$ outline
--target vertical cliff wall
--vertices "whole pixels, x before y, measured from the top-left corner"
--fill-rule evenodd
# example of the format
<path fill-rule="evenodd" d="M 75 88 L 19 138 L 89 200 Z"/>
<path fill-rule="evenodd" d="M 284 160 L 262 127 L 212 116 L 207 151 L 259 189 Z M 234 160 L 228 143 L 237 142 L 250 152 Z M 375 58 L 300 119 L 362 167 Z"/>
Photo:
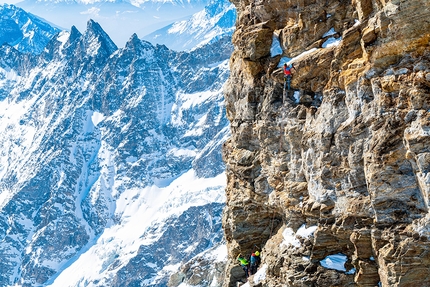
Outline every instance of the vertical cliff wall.
<path fill-rule="evenodd" d="M 235 49 L 230 61 L 231 75 L 225 89 L 227 115 L 231 123 L 232 137 L 224 144 L 224 158 L 227 168 L 227 205 L 224 212 L 223 223 L 230 257 L 224 286 L 234 286 L 245 277 L 235 258 L 240 253 L 246 256 L 256 249 L 262 249 L 261 276 L 249 278 L 250 286 L 423 286 L 430 286 L 428 271 L 430 267 L 430 217 L 429 213 L 430 169 L 430 2 L 426 0 L 270 0 L 232 0 L 239 12 L 233 41 Z M 283 75 L 279 67 L 287 60 L 283 57 L 292 58 L 296 68 L 291 89 L 283 100 Z M 278 40 L 282 50 L 281 54 L 272 52 Z"/>

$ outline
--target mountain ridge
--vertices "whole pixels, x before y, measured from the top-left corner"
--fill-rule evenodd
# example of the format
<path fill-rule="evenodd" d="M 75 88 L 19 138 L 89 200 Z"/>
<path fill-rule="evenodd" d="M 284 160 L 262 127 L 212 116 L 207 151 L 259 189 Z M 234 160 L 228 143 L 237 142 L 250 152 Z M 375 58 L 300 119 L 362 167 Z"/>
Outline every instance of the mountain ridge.
<path fill-rule="evenodd" d="M 152 33 L 143 37 L 143 39 L 155 43 L 164 44 L 171 49 L 179 51 L 188 50 L 192 50 L 198 47 L 212 42 L 227 36 L 231 36 L 234 30 L 236 18 L 236 10 L 233 4 L 226 0 L 224 1 L 211 1 L 202 11 L 195 14 L 189 19 L 175 22 Z"/>
<path fill-rule="evenodd" d="M 173 3 L 169 1 L 165 2 L 140 1 L 109 1 L 91 2 L 87 3 L 78 1 L 45 1 L 41 2 L 29 0 L 18 2 L 16 5 L 27 11 L 44 18 L 50 22 L 65 28 L 75 25 L 80 30 L 84 30 L 88 21 L 92 19 L 100 23 L 114 41 L 118 47 L 123 47 L 125 43 L 134 32 L 142 37 L 156 30 L 172 23 L 189 17 L 195 13 L 202 10 L 210 0 L 194 1 L 181 1 Z"/>
<path fill-rule="evenodd" d="M 46 45 L 54 35 L 61 31 L 59 28 L 53 27 L 48 23 L 39 17 L 25 11 L 14 5 L 4 4 L 0 6 L 1 23 L 0 27 L 0 44 L 6 43 L 14 47 L 21 52 L 29 52 L 37 54 L 41 53 Z"/>
<path fill-rule="evenodd" d="M 161 45 L 155 46 L 132 35 L 125 48 L 117 48 L 96 22 L 90 21 L 82 34 L 75 28 L 62 32 L 52 39 L 42 54 L 33 56 L 23 54 L 7 46 L 1 46 L 0 52 L 14 61 L 0 61 L 0 98 L 4 107 L 0 114 L 1 143 L 5 150 L 0 156 L 1 167 L 0 174 L 1 199 L 0 220 L 0 253 L 2 258 L 0 284 L 26 286 L 63 286 L 86 280 L 97 286 L 113 285 L 122 286 L 127 282 L 146 282 L 147 286 L 165 286 L 168 278 L 183 261 L 222 243 L 221 214 L 223 206 L 224 179 L 220 147 L 228 132 L 223 104 L 222 85 L 228 76 L 227 60 L 232 48 L 229 40 L 220 41 L 193 53 L 177 53 Z M 92 258 L 91 262 L 100 273 L 76 272 L 80 258 Z M 185 223 L 183 236 L 178 236 L 169 224 Z M 183 251 L 172 257 L 166 256 L 174 246 L 183 246 Z M 161 261 L 149 254 L 155 249 L 160 250 Z M 136 265 L 141 258 L 146 258 L 147 265 Z M 209 163 L 213 170 L 208 173 L 203 171 Z M 193 237 L 196 245 L 186 240 L 191 233 Z M 194 235 L 195 222 L 202 229 Z M 155 212 L 158 205 L 164 213 Z M 209 217 L 205 210 L 212 210 Z M 151 198 L 156 200 L 151 207 Z M 214 51 L 210 54 L 198 54 Z"/>

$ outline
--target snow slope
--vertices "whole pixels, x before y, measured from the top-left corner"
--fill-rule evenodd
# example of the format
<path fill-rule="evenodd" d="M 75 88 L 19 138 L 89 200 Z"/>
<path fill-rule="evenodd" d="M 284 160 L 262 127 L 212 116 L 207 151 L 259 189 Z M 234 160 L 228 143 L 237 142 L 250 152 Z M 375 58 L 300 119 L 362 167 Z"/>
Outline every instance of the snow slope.
<path fill-rule="evenodd" d="M 109 278 L 114 278 L 119 269 L 123 268 L 139 251 L 142 246 L 155 246 L 154 242 L 158 241 L 169 222 L 169 219 L 178 217 L 192 207 L 205 207 L 208 212 L 204 219 L 210 224 L 221 220 L 219 214 L 210 214 L 209 205 L 213 203 L 223 204 L 224 200 L 224 185 L 225 179 L 224 174 L 208 179 L 196 177 L 195 173 L 191 170 L 175 180 L 168 186 L 164 188 L 153 186 L 141 189 L 128 190 L 122 194 L 116 202 L 117 204 L 115 213 L 118 214 L 120 223 L 105 229 L 101 235 L 93 245 L 56 278 L 50 286 L 78 286 L 83 279 L 88 282 L 99 282 L 96 286 L 109 285 Z M 180 265 L 181 261 L 173 259 L 165 258 L 165 264 L 153 272 L 149 278 L 143 278 L 144 284 L 151 285 L 161 280 L 166 270 L 176 271 Z M 169 248 L 177 248 L 193 250 L 197 247 L 191 240 L 188 245 L 178 246 L 173 245 Z M 140 265 L 156 269 L 154 262 L 141 260 Z M 150 256 L 155 252 L 151 250 L 149 254 L 142 254 L 142 256 Z M 153 226 L 157 226 L 156 230 L 152 230 Z M 106 268 L 113 266 L 116 268 Z M 139 276 L 144 277 L 144 273 Z"/>

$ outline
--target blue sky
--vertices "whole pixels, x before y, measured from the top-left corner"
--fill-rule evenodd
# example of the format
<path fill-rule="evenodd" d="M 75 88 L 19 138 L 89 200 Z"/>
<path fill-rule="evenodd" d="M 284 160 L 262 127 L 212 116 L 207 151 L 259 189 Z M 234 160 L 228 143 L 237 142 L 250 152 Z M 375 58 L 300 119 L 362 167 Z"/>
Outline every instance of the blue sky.
<path fill-rule="evenodd" d="M 10 0 L 6 1 L 0 0 L 0 4 L 6 4 L 4 3 L 11 4 L 15 4 L 22 1 L 23 0 Z"/>

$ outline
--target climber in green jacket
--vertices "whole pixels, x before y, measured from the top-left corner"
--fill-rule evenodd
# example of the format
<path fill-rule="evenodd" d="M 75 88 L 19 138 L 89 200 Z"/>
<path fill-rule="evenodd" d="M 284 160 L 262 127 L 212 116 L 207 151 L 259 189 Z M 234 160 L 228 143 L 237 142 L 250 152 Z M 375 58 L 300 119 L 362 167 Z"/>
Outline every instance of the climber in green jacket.
<path fill-rule="evenodd" d="M 248 267 L 249 263 L 247 259 L 241 256 L 241 254 L 239 254 L 237 258 L 237 259 L 240 263 L 245 273 L 246 277 L 247 279 L 249 275 L 248 271 Z"/>

